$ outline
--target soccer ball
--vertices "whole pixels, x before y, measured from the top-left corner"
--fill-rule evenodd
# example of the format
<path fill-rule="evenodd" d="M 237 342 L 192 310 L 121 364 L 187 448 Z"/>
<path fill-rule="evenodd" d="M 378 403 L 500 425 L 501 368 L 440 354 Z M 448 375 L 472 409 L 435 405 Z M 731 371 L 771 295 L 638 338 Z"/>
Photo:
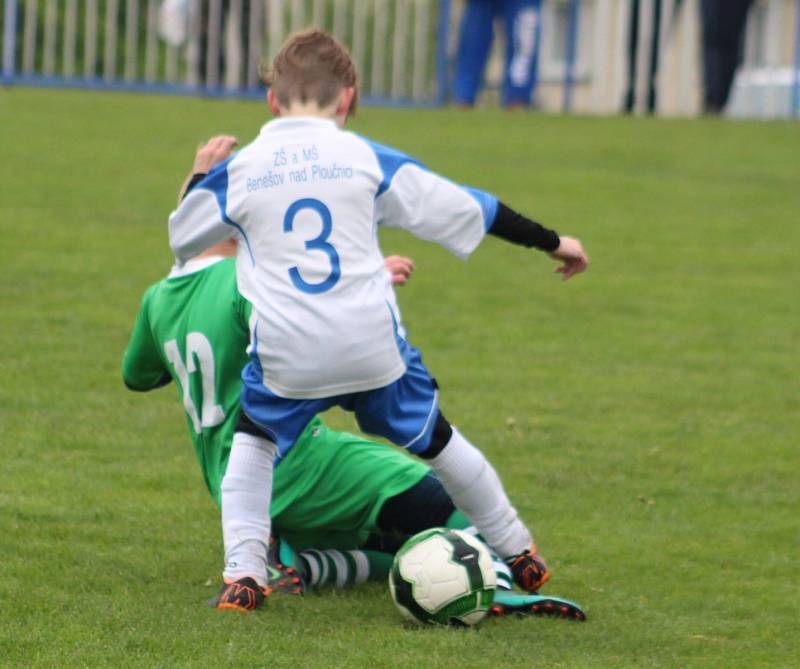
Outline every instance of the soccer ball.
<path fill-rule="evenodd" d="M 415 535 L 404 544 L 396 554 L 389 576 L 390 592 L 396 605 L 405 618 L 416 623 L 469 626 L 477 624 L 485 617 L 492 603 L 496 584 L 496 575 L 491 555 L 484 544 L 466 532 L 444 528 L 433 528 Z"/>

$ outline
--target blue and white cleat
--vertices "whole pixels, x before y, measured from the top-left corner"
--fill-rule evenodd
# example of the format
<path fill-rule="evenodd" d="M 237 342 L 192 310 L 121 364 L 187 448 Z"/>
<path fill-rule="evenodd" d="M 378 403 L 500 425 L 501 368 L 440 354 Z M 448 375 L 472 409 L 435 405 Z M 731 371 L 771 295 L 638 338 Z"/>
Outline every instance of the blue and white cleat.
<path fill-rule="evenodd" d="M 550 616 L 579 621 L 585 621 L 588 617 L 578 604 L 569 600 L 557 597 L 534 594 L 525 594 L 507 590 L 497 589 L 489 612 L 494 616 L 517 615 Z"/>

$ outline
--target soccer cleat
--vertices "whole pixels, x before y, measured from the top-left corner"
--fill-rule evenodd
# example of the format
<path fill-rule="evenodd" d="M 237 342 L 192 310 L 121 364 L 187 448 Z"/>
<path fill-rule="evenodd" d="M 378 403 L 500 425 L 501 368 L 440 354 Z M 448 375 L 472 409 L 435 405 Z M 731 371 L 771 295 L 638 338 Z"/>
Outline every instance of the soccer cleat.
<path fill-rule="evenodd" d="M 572 601 L 557 597 L 525 594 L 504 590 L 496 590 L 489 612 L 494 616 L 514 615 L 552 616 L 579 621 L 586 621 L 586 615 L 579 605 Z"/>
<path fill-rule="evenodd" d="M 252 577 L 244 577 L 233 581 L 225 581 L 217 597 L 208 603 L 216 608 L 224 610 L 235 610 L 245 612 L 250 611 L 263 606 L 266 596 L 270 593 L 270 588 L 262 588 Z"/>
<path fill-rule="evenodd" d="M 534 593 L 549 579 L 550 575 L 544 558 L 536 553 L 535 546 L 532 546 L 529 550 L 507 559 L 506 562 L 509 566 L 512 572 L 514 580 L 517 586 L 526 591 Z"/>
<path fill-rule="evenodd" d="M 280 593 L 294 595 L 303 595 L 307 587 L 301 570 L 300 559 L 288 543 L 274 534 L 270 540 L 267 556 L 267 567 L 270 590 Z"/>

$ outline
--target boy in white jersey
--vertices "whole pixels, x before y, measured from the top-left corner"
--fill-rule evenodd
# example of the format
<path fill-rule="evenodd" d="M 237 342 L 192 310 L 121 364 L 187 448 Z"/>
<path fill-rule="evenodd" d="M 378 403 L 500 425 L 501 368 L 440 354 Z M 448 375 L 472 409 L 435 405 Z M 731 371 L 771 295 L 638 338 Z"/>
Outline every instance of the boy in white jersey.
<path fill-rule="evenodd" d="M 438 409 L 437 386 L 423 365 L 420 354 L 404 339 L 396 306 L 377 241 L 377 224 L 403 227 L 418 236 L 438 243 L 465 259 L 488 232 L 520 244 L 541 248 L 564 262 L 559 269 L 566 279 L 586 268 L 588 260 L 578 240 L 562 237 L 515 213 L 488 193 L 461 187 L 429 171 L 407 155 L 342 130 L 347 115 L 354 110 L 357 98 L 355 67 L 345 50 L 323 31 L 311 30 L 291 37 L 276 56 L 268 99 L 270 109 L 278 118 L 266 124 L 257 138 L 232 158 L 219 164 L 193 189 L 170 218 L 170 242 L 178 261 L 187 260 L 215 243 L 238 233 L 237 278 L 241 294 L 252 303 L 250 362 L 243 372 L 242 417 L 222 488 L 223 529 L 226 558 L 224 581 L 241 586 L 224 592 L 251 590 L 257 602 L 265 588 L 272 459 L 284 456 L 315 413 L 337 405 L 354 412 L 363 431 L 383 436 L 426 459 L 457 506 L 465 512 L 497 554 L 508 560 L 518 586 L 535 592 L 550 576 L 528 532 L 510 503 L 494 470 L 482 454 L 449 424 Z"/>

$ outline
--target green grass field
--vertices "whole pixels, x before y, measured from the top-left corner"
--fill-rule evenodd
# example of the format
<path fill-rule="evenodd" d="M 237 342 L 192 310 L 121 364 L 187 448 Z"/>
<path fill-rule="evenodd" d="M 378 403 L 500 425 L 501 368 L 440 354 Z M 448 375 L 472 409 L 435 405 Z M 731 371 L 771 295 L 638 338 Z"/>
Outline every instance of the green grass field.
<path fill-rule="evenodd" d="M 383 584 L 311 594 L 302 600 L 271 598 L 267 610 L 246 617 L 221 613 L 202 606 L 217 589 L 222 555 L 217 514 L 203 487 L 174 387 L 142 396 L 125 391 L 118 368 L 142 291 L 171 267 L 165 222 L 198 141 L 223 130 L 249 141 L 266 116 L 261 104 L 6 88 L 0 92 L 3 145 L 0 187 L 0 269 L 0 667 L 355 667 L 795 667 L 798 661 L 800 496 L 800 269 L 800 130 L 797 125 L 515 115 L 492 112 L 362 110 L 353 128 L 410 152 L 452 178 L 484 188 L 554 228 L 582 238 L 594 264 L 586 274 L 562 284 L 547 257 L 489 238 L 467 264 L 397 231 L 383 233 L 383 250 L 414 256 L 419 270 L 399 296 L 411 337 L 442 384 L 444 412 L 491 457 L 554 571 L 546 590 L 584 603 L 591 619 L 585 624 L 539 619 L 491 620 L 475 631 L 415 629 L 402 623 Z M 351 427 L 347 416 L 333 415 L 334 426 Z"/>

